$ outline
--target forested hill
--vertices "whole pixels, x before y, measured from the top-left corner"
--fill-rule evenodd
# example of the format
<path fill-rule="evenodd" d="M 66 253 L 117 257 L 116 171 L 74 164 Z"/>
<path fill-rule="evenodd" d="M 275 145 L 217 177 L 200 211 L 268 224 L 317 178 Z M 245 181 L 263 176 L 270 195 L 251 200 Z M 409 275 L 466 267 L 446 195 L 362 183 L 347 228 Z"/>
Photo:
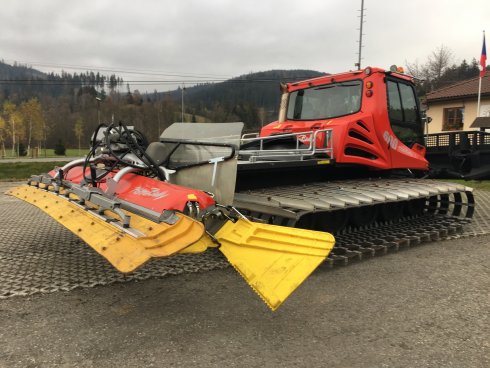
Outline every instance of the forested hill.
<path fill-rule="evenodd" d="M 182 88 L 168 92 L 140 93 L 116 75 L 107 76 L 92 72 L 76 73 L 43 73 L 27 66 L 0 63 L 0 152 L 15 142 L 26 142 L 26 146 L 52 146 L 60 141 L 69 147 L 89 141 L 90 135 L 99 122 L 122 121 L 135 126 L 152 140 L 157 138 L 164 129 L 175 122 L 220 122 L 243 121 L 247 131 L 256 131 L 264 124 L 271 122 L 277 117 L 280 95 L 279 83 L 290 82 L 322 75 L 322 73 L 309 70 L 275 70 L 244 75 L 221 82 L 203 84 L 187 87 L 184 91 L 184 112 L 182 116 Z"/>
<path fill-rule="evenodd" d="M 2 60 L 0 63 L 0 80 L 23 79 L 47 78 L 45 74 L 37 70 L 27 66 L 15 64 L 13 66 L 5 63 Z"/>
<path fill-rule="evenodd" d="M 185 89 L 185 98 L 192 104 L 199 104 L 207 106 L 212 106 L 218 102 L 224 105 L 234 105 L 246 102 L 269 110 L 277 108 L 278 100 L 280 93 L 279 86 L 281 82 L 290 82 L 307 79 L 320 76 L 325 74 L 317 71 L 309 70 L 301 70 L 273 70 L 248 74 L 233 78 L 220 83 L 206 84 L 201 84 Z M 181 89 L 172 92 L 172 96 L 176 99 L 181 97 Z"/>
<path fill-rule="evenodd" d="M 123 79 L 114 74 L 110 75 L 103 75 L 98 72 L 70 73 L 62 71 L 61 74 L 55 73 L 45 73 L 28 66 L 15 63 L 10 65 L 0 60 L 0 104 L 5 100 L 13 100 L 11 102 L 24 101 L 34 97 L 57 97 L 69 95 L 75 93 L 81 93 L 80 90 L 89 91 L 93 94 L 100 93 L 104 95 L 107 89 L 113 91 L 123 84 Z"/>

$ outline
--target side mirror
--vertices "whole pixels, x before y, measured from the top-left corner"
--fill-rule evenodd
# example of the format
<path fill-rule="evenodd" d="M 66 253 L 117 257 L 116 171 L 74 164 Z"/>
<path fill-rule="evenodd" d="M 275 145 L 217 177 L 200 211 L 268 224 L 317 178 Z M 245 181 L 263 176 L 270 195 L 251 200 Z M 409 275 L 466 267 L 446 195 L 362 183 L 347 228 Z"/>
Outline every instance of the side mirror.
<path fill-rule="evenodd" d="M 422 110 L 421 113 L 421 119 L 424 124 L 429 124 L 432 120 L 432 118 L 427 116 L 426 111 L 427 110 Z"/>

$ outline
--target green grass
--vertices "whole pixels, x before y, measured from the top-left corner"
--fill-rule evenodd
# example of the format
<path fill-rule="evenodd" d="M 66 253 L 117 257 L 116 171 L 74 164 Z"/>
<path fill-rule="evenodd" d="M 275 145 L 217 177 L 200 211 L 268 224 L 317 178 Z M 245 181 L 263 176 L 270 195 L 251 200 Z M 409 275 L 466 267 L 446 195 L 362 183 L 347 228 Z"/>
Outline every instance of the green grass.
<path fill-rule="evenodd" d="M 65 156 L 61 156 L 57 155 L 54 153 L 54 149 L 49 149 L 49 148 L 45 150 L 43 148 L 39 153 L 39 158 L 43 158 L 45 157 L 52 158 L 61 157 L 59 158 L 68 157 L 84 157 L 89 151 L 90 150 L 86 148 L 82 148 L 79 152 L 78 148 L 67 148 L 65 154 Z M 9 148 L 6 152 L 6 156 L 1 158 L 7 160 L 9 159 L 18 158 L 17 156 L 12 156 L 12 152 Z M 23 156 L 19 158 L 30 158 L 32 156 Z"/>
<path fill-rule="evenodd" d="M 468 181 L 461 179 L 442 179 L 441 181 L 451 182 L 460 184 L 465 185 L 469 187 L 471 187 L 475 189 L 482 190 L 490 191 L 490 180 L 480 180 L 482 181 L 476 180 L 468 180 Z"/>
<path fill-rule="evenodd" d="M 51 170 L 57 166 L 63 166 L 67 162 L 14 162 L 10 163 L 0 163 L 0 180 L 5 181 L 26 179 L 30 177 L 31 175 L 45 173 Z"/>
<path fill-rule="evenodd" d="M 89 149 L 84 149 L 83 147 L 80 151 L 76 148 L 67 148 L 65 154 L 66 157 L 84 157 L 89 151 Z M 54 150 L 55 149 L 47 149 L 46 152 L 47 157 L 63 157 L 61 156 L 55 155 Z M 44 151 L 43 151 L 40 156 L 44 158 Z"/>

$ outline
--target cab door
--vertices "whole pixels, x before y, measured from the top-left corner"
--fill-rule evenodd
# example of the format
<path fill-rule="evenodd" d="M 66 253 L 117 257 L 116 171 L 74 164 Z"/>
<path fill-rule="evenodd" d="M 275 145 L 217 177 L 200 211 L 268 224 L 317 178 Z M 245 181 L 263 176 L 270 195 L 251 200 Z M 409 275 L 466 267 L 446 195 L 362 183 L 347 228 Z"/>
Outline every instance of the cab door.
<path fill-rule="evenodd" d="M 427 169 L 427 162 L 424 157 L 425 153 L 423 131 L 423 127 L 418 100 L 414 87 L 410 82 L 394 78 L 387 77 L 386 81 L 388 101 L 388 112 L 391 130 L 383 133 L 383 138 L 388 145 L 391 156 L 392 168 L 398 168 Z"/>

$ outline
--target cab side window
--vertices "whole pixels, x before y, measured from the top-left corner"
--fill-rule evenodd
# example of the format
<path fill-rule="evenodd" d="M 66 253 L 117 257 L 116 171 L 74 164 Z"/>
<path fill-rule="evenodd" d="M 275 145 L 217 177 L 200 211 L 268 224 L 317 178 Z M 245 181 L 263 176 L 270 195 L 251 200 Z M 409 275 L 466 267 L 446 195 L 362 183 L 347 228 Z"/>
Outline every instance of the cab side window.
<path fill-rule="evenodd" d="M 415 143 L 424 144 L 423 135 L 423 129 L 421 121 L 414 88 L 410 85 L 401 81 L 387 80 L 388 109 L 390 122 L 392 129 L 395 134 L 406 146 L 410 147 Z"/>
<path fill-rule="evenodd" d="M 417 115 L 418 113 L 417 105 L 413 89 L 411 86 L 404 84 L 399 83 L 398 85 L 400 92 L 401 99 L 403 107 L 404 117 L 404 121 L 407 122 L 417 123 L 418 117 Z"/>
<path fill-rule="evenodd" d="M 388 91 L 388 95 L 389 113 L 389 117 L 392 122 L 396 121 L 399 122 L 403 121 L 403 114 L 400 96 L 397 83 L 391 81 L 387 81 Z"/>

